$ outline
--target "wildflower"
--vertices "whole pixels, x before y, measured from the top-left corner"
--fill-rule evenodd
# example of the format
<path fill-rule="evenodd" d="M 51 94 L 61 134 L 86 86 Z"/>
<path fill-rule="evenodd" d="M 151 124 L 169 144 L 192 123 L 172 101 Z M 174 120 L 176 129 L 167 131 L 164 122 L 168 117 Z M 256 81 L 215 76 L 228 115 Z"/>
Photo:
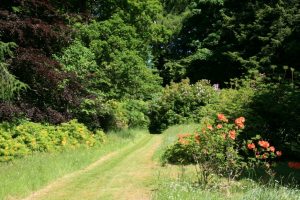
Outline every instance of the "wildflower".
<path fill-rule="evenodd" d="M 223 127 L 222 124 L 218 124 L 217 127 L 219 129 L 221 129 Z"/>
<path fill-rule="evenodd" d="M 266 149 L 271 145 L 266 141 L 261 140 L 261 141 L 258 142 L 258 144 L 262 147 Z"/>
<path fill-rule="evenodd" d="M 255 144 L 253 143 L 251 143 L 247 145 L 248 149 L 253 150 L 251 149 L 255 149 Z"/>
<path fill-rule="evenodd" d="M 300 162 L 288 162 L 288 164 L 289 168 L 298 169 L 300 169 Z"/>
<path fill-rule="evenodd" d="M 269 148 L 271 152 L 275 152 L 275 148 L 276 147 L 272 146 Z"/>
<path fill-rule="evenodd" d="M 233 140 L 235 140 L 236 136 L 236 131 L 235 130 L 231 130 L 230 132 L 229 130 L 229 137 Z"/>
<path fill-rule="evenodd" d="M 282 151 L 276 151 L 276 155 L 279 157 L 282 156 Z"/>
<path fill-rule="evenodd" d="M 228 122 L 228 120 L 225 116 L 224 114 L 218 114 L 217 116 L 219 120 L 224 122 Z"/>

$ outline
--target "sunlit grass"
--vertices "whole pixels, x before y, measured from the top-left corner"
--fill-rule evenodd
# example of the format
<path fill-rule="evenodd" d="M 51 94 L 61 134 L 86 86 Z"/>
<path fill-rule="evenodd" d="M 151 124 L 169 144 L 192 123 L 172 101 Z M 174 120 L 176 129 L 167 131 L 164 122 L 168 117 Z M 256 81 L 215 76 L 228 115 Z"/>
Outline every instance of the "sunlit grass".
<path fill-rule="evenodd" d="M 224 179 L 220 178 L 208 186 L 204 187 L 198 184 L 192 166 L 181 166 L 167 165 L 166 167 L 162 167 L 157 176 L 156 185 L 152 200 L 221 200 L 225 199 L 236 200 L 263 200 L 267 199 L 278 200 L 300 200 L 300 190 L 295 185 L 291 184 L 286 186 L 277 181 L 270 180 L 270 182 L 265 184 L 260 183 L 251 179 L 245 179 L 228 182 Z"/>
<path fill-rule="evenodd" d="M 20 196 L 24 197 L 32 192 L 37 190 L 48 183 L 71 172 L 84 168 L 104 155 L 108 153 L 121 148 L 128 144 L 140 135 L 141 135 L 141 131 L 135 130 L 124 130 L 120 132 L 110 132 L 108 135 L 108 141 L 104 144 L 102 146 L 88 149 L 84 148 L 69 150 L 58 153 L 37 153 L 33 155 L 7 163 L 0 163 L 0 199 L 4 199 L 10 196 Z"/>

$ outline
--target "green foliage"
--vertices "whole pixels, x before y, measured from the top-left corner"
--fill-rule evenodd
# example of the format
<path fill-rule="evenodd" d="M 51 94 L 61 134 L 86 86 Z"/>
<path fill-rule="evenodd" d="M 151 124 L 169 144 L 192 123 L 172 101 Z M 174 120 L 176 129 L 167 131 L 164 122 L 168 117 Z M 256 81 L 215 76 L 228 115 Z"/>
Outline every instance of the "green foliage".
<path fill-rule="evenodd" d="M 91 73 L 95 72 L 97 69 L 97 65 L 95 61 L 95 56 L 93 52 L 88 48 L 82 45 L 80 41 L 74 41 L 72 45 L 65 49 L 64 53 L 61 57 L 56 55 L 54 55 L 55 59 L 56 59 L 61 63 L 63 64 L 64 70 L 70 72 L 74 72 L 82 79 L 83 79 L 88 75 Z"/>
<path fill-rule="evenodd" d="M 85 87 L 91 92 L 95 94 L 104 94 L 105 98 L 110 99 L 115 99 L 130 98 L 147 100 L 160 90 L 160 84 L 161 80 L 154 69 L 149 67 L 149 48 L 144 42 L 142 38 L 138 35 L 135 27 L 126 23 L 119 15 L 115 14 L 109 19 L 101 22 L 93 21 L 88 24 L 75 24 L 74 27 L 78 30 L 77 39 L 70 47 L 66 48 L 61 56 L 56 56 L 57 60 L 61 61 L 64 65 L 65 70 L 74 72 L 80 75 L 83 80 Z"/>
<path fill-rule="evenodd" d="M 248 123 L 246 127 L 244 136 L 247 138 L 255 137 L 258 133 L 267 138 L 275 145 L 283 150 L 287 154 L 292 155 L 297 157 L 299 150 L 299 118 L 297 114 L 299 110 L 299 93 L 298 82 L 299 76 L 297 72 L 293 71 L 294 80 L 286 77 L 292 77 L 291 70 L 287 68 L 286 72 L 278 72 L 274 71 L 273 75 L 268 75 L 262 74 L 257 71 L 252 71 L 242 79 L 234 79 L 228 84 L 231 88 L 219 90 L 216 101 L 203 107 L 199 111 L 200 118 L 207 119 L 211 119 L 218 113 L 223 113 L 230 116 L 237 117 L 241 115 L 246 116 Z"/>
<path fill-rule="evenodd" d="M 108 106 L 108 120 L 106 125 L 104 126 L 108 129 L 112 129 L 112 130 L 116 129 L 131 128 L 136 128 L 138 127 L 143 128 L 147 128 L 150 122 L 148 116 L 146 115 L 149 109 L 148 108 L 148 104 L 143 101 L 135 100 L 126 100 L 119 102 L 120 101 L 109 100 L 106 105 Z"/>
<path fill-rule="evenodd" d="M 286 65 L 299 67 L 298 60 L 296 55 L 299 50 L 299 1 L 293 0 L 288 2 L 280 0 L 272 1 L 253 1 L 245 3 L 231 0 L 221 0 L 214 1 L 210 0 L 198 1 L 174 1 L 164 0 L 164 6 L 168 13 L 177 13 L 187 12 L 189 13 L 182 23 L 180 31 L 174 35 L 162 54 L 163 60 L 158 66 L 166 83 L 173 80 L 177 80 L 183 77 L 189 77 L 192 83 L 203 78 L 208 79 L 215 83 L 222 83 L 232 78 L 240 76 L 249 70 L 254 69 L 258 69 L 262 72 L 270 72 L 269 65 Z M 176 76 L 180 73 L 180 77 Z"/>
<path fill-rule="evenodd" d="M 6 43 L 0 41 L 0 99 L 5 100 L 10 100 L 14 95 L 14 94 L 18 93 L 22 90 L 27 88 L 25 84 L 16 79 L 16 77 L 9 72 L 7 68 L 7 64 L 5 64 L 5 59 L 8 57 L 14 56 L 13 55 L 12 49 L 16 48 L 16 44 L 12 42 Z"/>
<path fill-rule="evenodd" d="M 43 125 L 39 123 L 35 123 L 26 121 L 22 122 L 18 125 L 13 125 L 6 123 L 2 123 L 0 127 L 1 132 L 0 135 L 0 161 L 6 161 L 11 160 L 17 157 L 21 157 L 29 154 L 33 152 L 50 152 L 62 150 L 68 148 L 78 148 L 79 146 L 90 147 L 98 145 L 105 142 L 105 134 L 101 131 L 97 131 L 94 133 L 90 132 L 84 125 L 79 123 L 75 119 L 67 123 L 63 123 L 59 126 Z"/>
<path fill-rule="evenodd" d="M 154 99 L 151 103 L 150 111 L 151 110 L 150 116 L 151 122 L 150 129 L 153 131 L 161 131 L 166 128 L 170 125 L 178 124 L 195 121 L 196 122 L 200 120 L 198 113 L 201 108 L 206 105 L 212 103 L 216 101 L 217 93 L 207 80 L 203 80 L 198 82 L 194 84 L 189 84 L 189 80 L 186 79 L 179 83 L 171 83 L 171 85 L 166 87 L 162 94 L 159 98 Z"/>

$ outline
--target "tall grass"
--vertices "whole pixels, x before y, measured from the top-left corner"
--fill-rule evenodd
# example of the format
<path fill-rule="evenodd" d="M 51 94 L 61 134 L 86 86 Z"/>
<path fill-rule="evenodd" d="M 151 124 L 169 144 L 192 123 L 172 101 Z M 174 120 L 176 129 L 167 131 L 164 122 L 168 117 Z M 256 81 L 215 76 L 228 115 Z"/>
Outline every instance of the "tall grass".
<path fill-rule="evenodd" d="M 159 189 L 155 192 L 153 196 L 153 200 L 222 200 L 226 199 L 231 200 L 300 200 L 300 190 L 295 188 L 280 186 L 282 185 L 260 185 L 254 182 L 242 183 L 237 182 L 236 185 L 228 189 L 221 189 L 211 188 L 203 189 L 194 185 L 189 181 L 175 180 L 169 179 L 165 179 L 159 181 Z"/>
<path fill-rule="evenodd" d="M 43 186 L 52 181 L 67 174 L 83 168 L 87 166 L 98 159 L 102 156 L 108 153 L 121 148 L 138 138 L 142 135 L 142 131 L 136 130 L 124 130 L 119 132 L 110 132 L 108 135 L 108 141 L 104 144 L 102 146 L 88 149 L 84 148 L 69 150 L 59 153 L 37 153 L 21 159 L 17 159 L 11 162 L 5 163 L 0 163 L 0 199 L 5 199 L 11 197 L 19 196 L 23 197 L 39 189 Z"/>

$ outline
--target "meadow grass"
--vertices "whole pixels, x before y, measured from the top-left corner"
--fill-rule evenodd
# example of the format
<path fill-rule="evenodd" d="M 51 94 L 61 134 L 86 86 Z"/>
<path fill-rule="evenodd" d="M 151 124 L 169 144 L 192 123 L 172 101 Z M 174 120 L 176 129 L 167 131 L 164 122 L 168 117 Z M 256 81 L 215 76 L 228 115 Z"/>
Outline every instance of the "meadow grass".
<path fill-rule="evenodd" d="M 266 177 L 258 178 L 263 174 L 255 174 L 258 175 L 250 178 L 245 176 L 238 180 L 232 181 L 228 183 L 226 179 L 215 176 L 211 184 L 204 188 L 197 183 L 197 180 L 193 165 L 184 166 L 176 165 L 168 165 L 161 167 L 156 176 L 157 177 L 152 198 L 154 200 L 220 200 L 224 199 L 235 200 L 263 200 L 267 199 L 271 200 L 300 200 L 300 193 L 299 186 L 296 185 L 300 178 L 300 172 L 288 168 L 286 162 L 280 162 L 275 169 L 275 170 L 279 176 L 271 180 Z M 174 144 L 177 139 L 177 134 L 182 133 L 193 133 L 197 127 L 196 123 L 188 125 L 178 125 L 170 127 L 163 134 L 163 141 L 161 146 L 156 153 L 156 158 L 158 161 L 166 148 L 170 145 Z"/>
<path fill-rule="evenodd" d="M 30 156 L 5 163 L 0 163 L 0 199 L 4 199 L 17 196 L 23 197 L 39 189 L 48 183 L 67 174 L 85 167 L 92 163 L 104 155 L 108 153 L 121 148 L 132 142 L 141 135 L 141 131 L 137 130 L 124 130 L 117 132 L 109 132 L 107 142 L 98 147 L 90 148 L 89 149 L 83 148 L 66 150 L 58 153 L 36 153 Z"/>
<path fill-rule="evenodd" d="M 251 180 L 246 180 L 233 183 L 228 187 L 212 187 L 204 189 L 200 187 L 195 184 L 190 180 L 184 179 L 183 180 L 177 179 L 166 178 L 158 180 L 158 189 L 154 194 L 152 199 L 155 200 L 221 200 L 225 199 L 232 200 L 267 200 L 265 199 L 274 200 L 300 200 L 300 190 L 296 188 L 290 187 L 286 187 L 279 184 L 272 184 L 262 185 L 255 182 Z"/>

